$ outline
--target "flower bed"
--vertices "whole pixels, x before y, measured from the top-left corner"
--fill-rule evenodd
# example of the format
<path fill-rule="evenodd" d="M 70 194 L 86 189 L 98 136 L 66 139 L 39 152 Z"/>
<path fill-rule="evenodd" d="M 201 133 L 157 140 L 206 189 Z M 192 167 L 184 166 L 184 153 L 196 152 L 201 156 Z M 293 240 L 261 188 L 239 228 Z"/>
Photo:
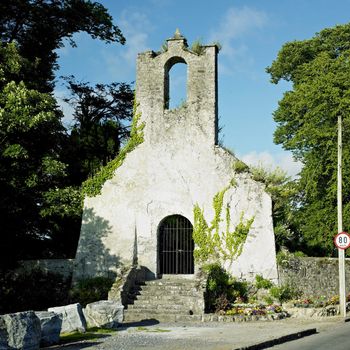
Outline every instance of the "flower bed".
<path fill-rule="evenodd" d="M 293 307 L 302 308 L 324 308 L 331 305 L 338 305 L 339 303 L 339 296 L 337 295 L 335 296 L 330 297 L 332 298 L 326 298 L 325 296 L 317 297 L 309 297 L 290 301 L 289 304 L 293 305 Z M 345 300 L 348 302 L 350 301 L 350 293 Z"/>
<path fill-rule="evenodd" d="M 292 317 L 311 318 L 334 316 L 339 315 L 339 296 L 335 296 L 328 298 L 324 296 L 320 296 L 316 297 L 306 297 L 302 299 L 292 300 L 285 304 L 282 305 Z M 350 312 L 350 295 L 348 295 L 346 299 L 346 310 Z"/>
<path fill-rule="evenodd" d="M 233 304 L 233 307 L 225 312 L 226 315 L 244 315 L 248 316 L 255 315 L 268 315 L 280 313 L 283 311 L 281 306 L 277 305 L 267 305 L 269 306 L 262 304 Z"/>
<path fill-rule="evenodd" d="M 202 317 L 204 322 L 208 321 L 231 322 L 236 322 L 259 321 L 266 321 L 279 320 L 284 318 L 289 317 L 289 314 L 283 310 L 281 306 L 277 305 L 250 304 L 249 304 L 233 304 L 231 308 L 225 311 L 221 311 L 215 314 L 206 314 Z"/>

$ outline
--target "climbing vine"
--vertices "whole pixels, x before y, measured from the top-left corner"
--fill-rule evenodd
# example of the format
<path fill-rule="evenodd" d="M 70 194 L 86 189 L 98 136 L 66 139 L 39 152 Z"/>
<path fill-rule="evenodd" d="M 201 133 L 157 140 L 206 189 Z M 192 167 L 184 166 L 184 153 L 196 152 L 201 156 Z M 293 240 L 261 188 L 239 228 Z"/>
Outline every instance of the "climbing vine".
<path fill-rule="evenodd" d="M 82 190 L 83 196 L 93 197 L 101 193 L 101 190 L 105 182 L 113 177 L 115 170 L 119 168 L 123 163 L 126 157 L 126 155 L 132 151 L 139 145 L 144 141 L 144 134 L 143 130 L 146 124 L 143 122 L 139 124 L 141 113 L 137 113 L 137 104 L 135 98 L 134 103 L 133 114 L 133 118 L 131 126 L 130 137 L 128 141 L 124 147 L 120 151 L 117 157 L 109 162 L 103 167 L 94 175 L 86 180 L 82 185 Z"/>
<path fill-rule="evenodd" d="M 200 208 L 198 204 L 195 204 L 193 211 L 194 215 L 193 238 L 195 243 L 194 256 L 196 262 L 201 263 L 206 263 L 212 261 L 227 261 L 231 263 L 240 256 L 249 231 L 254 221 L 254 217 L 248 220 L 244 220 L 244 214 L 242 211 L 239 222 L 233 231 L 230 230 L 231 223 L 230 210 L 229 204 L 226 205 L 226 212 L 225 219 L 226 223 L 224 231 L 220 233 L 221 222 L 223 221 L 222 216 L 224 195 L 230 187 L 235 186 L 235 182 L 231 181 L 230 185 L 215 194 L 213 201 L 214 217 L 209 226 L 204 216 L 204 210 Z"/>

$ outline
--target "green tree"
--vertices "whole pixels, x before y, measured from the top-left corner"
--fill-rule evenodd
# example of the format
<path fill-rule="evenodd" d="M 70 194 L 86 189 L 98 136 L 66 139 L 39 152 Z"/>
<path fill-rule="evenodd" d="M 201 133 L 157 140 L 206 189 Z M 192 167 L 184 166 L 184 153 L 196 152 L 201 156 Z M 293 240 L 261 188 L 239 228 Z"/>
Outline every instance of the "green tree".
<path fill-rule="evenodd" d="M 271 81 L 276 84 L 282 79 L 292 82 L 292 90 L 285 93 L 274 115 L 274 119 L 277 123 L 277 128 L 274 135 L 274 141 L 293 153 L 295 158 L 302 162 L 303 166 L 298 183 L 299 189 L 299 197 L 295 207 L 295 214 L 299 223 L 303 238 L 304 248 L 309 254 L 331 255 L 334 251 L 332 238 L 337 231 L 336 189 L 337 165 L 337 117 L 341 115 L 344 125 L 344 140 L 350 140 L 350 23 L 323 30 L 309 40 L 289 42 L 282 47 L 276 59 L 267 70 L 271 77 Z M 344 212 L 344 228 L 350 226 L 350 145 L 347 141 L 343 143 L 343 190 Z"/>
<path fill-rule="evenodd" d="M 125 39 L 117 26 L 112 23 L 112 18 L 100 3 L 82 0 L 5 0 L 0 3 L 0 165 L 0 186 L 1 234 L 3 251 L 0 260 L 1 265 L 20 259 L 47 256 L 73 256 L 76 248 L 81 216 L 81 194 L 78 181 L 74 179 L 70 167 L 65 156 L 71 142 L 71 138 L 61 121 L 62 115 L 52 94 L 57 63 L 57 49 L 63 46 L 67 39 L 74 47 L 73 34 L 79 32 L 85 32 L 108 43 L 115 42 L 124 43 Z"/>
<path fill-rule="evenodd" d="M 103 166 L 110 160 L 115 158 L 119 151 L 122 143 L 129 135 L 129 126 L 132 116 L 134 93 L 130 86 L 125 83 L 98 84 L 91 86 L 87 83 L 77 83 L 73 77 L 66 78 L 71 96 L 65 99 L 74 109 L 74 122 L 69 139 L 69 144 L 66 150 L 66 158 L 70 168 L 70 173 L 75 184 L 80 184 Z"/>
<path fill-rule="evenodd" d="M 300 249 L 301 239 L 300 235 L 298 218 L 295 214 L 295 209 L 297 205 L 299 192 L 298 182 L 291 180 L 283 170 L 279 168 L 273 170 L 269 170 L 261 166 L 250 167 L 253 179 L 264 183 L 266 187 L 266 191 L 270 194 L 272 201 L 273 224 L 275 237 L 276 247 L 279 251 L 283 246 L 291 251 L 295 251 Z"/>
<path fill-rule="evenodd" d="M 0 164 L 0 204 L 3 249 L 2 258 L 25 256 L 23 249 L 35 250 L 31 243 L 35 241 L 42 241 L 47 233 L 47 229 L 39 216 L 43 201 L 43 195 L 49 188 L 57 186 L 65 176 L 66 165 L 59 160 L 59 144 L 63 133 L 63 129 L 56 111 L 56 102 L 51 95 L 28 89 L 23 82 L 17 83 L 7 80 L 9 76 L 15 75 L 21 69 L 21 59 L 13 43 L 0 48 L 1 67 L 0 72 Z M 41 248 L 39 242 L 37 249 Z"/>
<path fill-rule="evenodd" d="M 118 26 L 114 25 L 111 17 L 104 6 L 98 3 L 87 0 L 1 0 L 0 5 L 0 34 L 2 43 L 17 42 L 19 53 L 24 59 L 25 64 L 23 64 L 20 72 L 13 77 L 17 82 L 24 81 L 28 87 L 43 92 L 52 91 L 54 85 L 55 71 L 58 67 L 57 62 L 58 54 L 56 50 L 63 47 L 65 42 L 69 42 L 72 46 L 76 46 L 73 37 L 74 33 L 85 32 L 93 38 L 97 38 L 107 43 L 116 42 L 124 44 L 125 40 Z"/>

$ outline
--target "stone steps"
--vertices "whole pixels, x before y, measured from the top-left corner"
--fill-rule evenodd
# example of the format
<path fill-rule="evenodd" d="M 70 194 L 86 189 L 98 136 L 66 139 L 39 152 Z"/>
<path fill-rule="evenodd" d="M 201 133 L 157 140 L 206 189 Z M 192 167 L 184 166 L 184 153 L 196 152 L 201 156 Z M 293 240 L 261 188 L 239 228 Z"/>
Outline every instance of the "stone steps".
<path fill-rule="evenodd" d="M 175 280 L 166 279 L 164 280 L 157 280 L 147 281 L 143 284 L 140 284 L 141 288 L 143 286 L 152 286 L 163 287 L 167 288 L 183 286 L 190 287 L 196 287 L 198 284 L 198 282 L 193 280 L 185 279 L 179 280 L 173 279 Z"/>
<path fill-rule="evenodd" d="M 171 291 L 175 292 L 182 291 L 190 292 L 194 292 L 198 290 L 196 287 L 192 286 L 183 286 L 179 285 L 175 286 L 170 286 L 158 285 L 160 286 L 154 285 L 143 285 L 145 286 L 140 286 L 140 288 L 138 288 L 138 291 L 144 290 L 147 291 L 167 291 L 171 292 Z"/>
<path fill-rule="evenodd" d="M 181 314 L 165 313 L 145 312 L 126 310 L 124 316 L 124 322 L 132 322 L 146 320 L 154 319 L 163 322 L 195 322 L 202 321 L 202 315 L 187 315 Z"/>
<path fill-rule="evenodd" d="M 172 305 L 166 306 L 162 305 L 156 306 L 152 306 L 139 305 L 137 306 L 133 305 L 129 305 L 127 310 L 131 310 L 139 312 L 153 312 L 158 314 L 161 313 L 165 313 L 182 314 L 191 315 L 195 313 L 194 310 L 193 311 L 191 307 L 188 307 L 184 305 Z"/>
<path fill-rule="evenodd" d="M 124 313 L 124 321 L 140 321 L 146 319 L 156 319 L 163 322 L 190 321 L 201 321 L 204 305 L 203 292 L 199 287 L 199 281 L 187 279 L 181 279 L 177 277 L 172 279 L 164 279 L 148 281 L 141 285 L 137 285 L 131 292 L 130 299 L 130 303 Z"/>
<path fill-rule="evenodd" d="M 149 298 L 145 298 L 145 296 L 144 295 L 140 295 L 138 299 L 133 300 L 133 305 L 144 304 L 166 305 L 169 305 L 169 303 L 177 304 L 181 304 L 182 301 L 184 296 L 179 296 L 173 295 L 175 296 L 163 295 L 164 296 L 159 295 L 155 296 L 151 299 Z M 188 304 L 192 304 L 197 302 L 197 301 L 200 296 L 186 296 L 187 302 Z"/>
<path fill-rule="evenodd" d="M 159 291 L 155 290 L 150 291 L 146 290 L 146 291 L 143 290 L 138 293 L 132 294 L 138 298 L 139 298 L 140 295 L 147 297 L 149 297 L 161 299 L 165 295 L 169 296 L 169 298 L 178 296 L 185 297 L 195 297 L 199 296 L 198 292 L 194 291 L 185 291 L 181 290 L 177 291 L 175 290 Z"/>
<path fill-rule="evenodd" d="M 157 311 L 158 310 L 175 313 L 180 312 L 188 314 L 195 313 L 199 313 L 201 310 L 194 304 L 175 304 L 173 303 L 168 305 L 164 304 L 143 304 L 139 303 L 141 304 L 134 304 L 128 305 L 128 310 L 147 310 L 151 311 L 153 310 Z"/>

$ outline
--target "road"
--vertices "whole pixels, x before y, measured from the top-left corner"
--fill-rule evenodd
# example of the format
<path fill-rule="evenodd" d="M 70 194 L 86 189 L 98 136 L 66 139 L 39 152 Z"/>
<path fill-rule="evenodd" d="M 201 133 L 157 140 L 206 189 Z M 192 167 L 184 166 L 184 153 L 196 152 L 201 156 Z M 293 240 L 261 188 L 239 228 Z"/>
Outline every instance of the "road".
<path fill-rule="evenodd" d="M 348 321 L 347 323 L 339 324 L 335 327 L 331 327 L 330 329 L 317 334 L 313 335 L 297 340 L 279 345 L 273 346 L 273 350 L 335 350 L 350 350 L 350 324 Z"/>

